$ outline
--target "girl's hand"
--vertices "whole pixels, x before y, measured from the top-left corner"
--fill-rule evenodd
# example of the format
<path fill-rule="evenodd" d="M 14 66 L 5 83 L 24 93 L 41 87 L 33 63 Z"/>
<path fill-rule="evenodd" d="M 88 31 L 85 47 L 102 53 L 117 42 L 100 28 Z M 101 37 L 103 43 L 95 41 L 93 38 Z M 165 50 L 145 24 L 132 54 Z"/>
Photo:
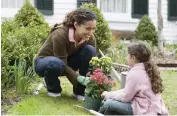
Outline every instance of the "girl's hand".
<path fill-rule="evenodd" d="M 104 99 L 106 95 L 106 94 L 109 92 L 105 91 L 101 94 L 101 98 L 103 98 Z"/>

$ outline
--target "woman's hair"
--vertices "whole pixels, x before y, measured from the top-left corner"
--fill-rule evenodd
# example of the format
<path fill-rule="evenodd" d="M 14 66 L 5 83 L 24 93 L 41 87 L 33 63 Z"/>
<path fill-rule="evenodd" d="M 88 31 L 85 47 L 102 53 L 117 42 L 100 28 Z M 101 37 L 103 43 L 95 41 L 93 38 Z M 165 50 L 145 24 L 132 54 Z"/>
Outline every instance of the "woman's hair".
<path fill-rule="evenodd" d="M 157 68 L 156 65 L 153 64 L 151 60 L 151 52 L 146 45 L 140 42 L 136 42 L 138 43 L 134 43 L 128 46 L 128 52 L 130 55 L 134 55 L 139 62 L 144 63 L 145 69 L 150 79 L 152 87 L 153 92 L 156 93 L 162 93 L 164 89 L 162 83 L 162 79 L 160 77 L 160 73 Z"/>
<path fill-rule="evenodd" d="M 78 9 L 77 9 L 67 14 L 62 24 L 65 25 L 66 26 L 70 28 L 75 28 L 74 25 L 74 24 L 76 21 L 79 25 L 82 24 L 86 23 L 87 21 L 96 20 L 97 18 L 96 14 L 90 10 L 88 9 L 84 9 L 80 8 Z M 55 24 L 52 28 L 50 32 L 50 33 L 54 31 L 56 29 L 57 29 L 58 26 L 61 25 L 61 24 Z"/>
<path fill-rule="evenodd" d="M 82 24 L 86 23 L 87 21 L 96 20 L 97 18 L 96 14 L 90 10 L 89 9 L 85 9 L 79 8 L 81 9 L 77 9 L 67 14 L 63 22 L 64 25 L 70 27 L 74 28 L 74 24 L 76 21 L 79 25 Z"/>

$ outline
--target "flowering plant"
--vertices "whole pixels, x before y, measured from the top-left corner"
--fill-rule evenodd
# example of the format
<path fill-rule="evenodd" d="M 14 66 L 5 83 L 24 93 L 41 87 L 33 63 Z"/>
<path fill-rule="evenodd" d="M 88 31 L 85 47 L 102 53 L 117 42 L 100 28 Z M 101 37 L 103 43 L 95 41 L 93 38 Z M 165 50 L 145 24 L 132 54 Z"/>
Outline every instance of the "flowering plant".
<path fill-rule="evenodd" d="M 93 57 L 89 63 L 91 68 L 90 69 L 91 73 L 92 72 L 96 69 L 99 68 L 103 70 L 104 74 L 109 75 L 111 70 L 112 62 L 111 58 L 109 57 L 101 57 L 100 59 L 97 57 Z"/>
<path fill-rule="evenodd" d="M 87 77 L 91 77 L 89 82 L 87 83 L 85 91 L 85 94 L 90 97 L 97 99 L 101 99 L 101 95 L 103 91 L 110 91 L 112 87 L 114 84 L 110 77 L 111 76 L 107 76 L 111 73 L 110 72 L 111 69 L 110 69 L 112 65 L 112 61 L 111 58 L 107 57 L 103 57 L 99 59 L 98 57 L 93 57 L 89 63 L 91 67 L 89 73 L 87 73 Z"/>
<path fill-rule="evenodd" d="M 112 87 L 114 84 L 112 80 L 109 78 L 111 77 L 109 77 L 104 74 L 102 69 L 97 68 L 97 69 L 94 70 L 92 75 L 88 74 L 87 76 L 90 76 L 91 78 L 89 82 L 87 83 L 85 93 L 87 96 L 97 99 L 101 99 L 101 95 L 103 91 L 110 91 Z"/>

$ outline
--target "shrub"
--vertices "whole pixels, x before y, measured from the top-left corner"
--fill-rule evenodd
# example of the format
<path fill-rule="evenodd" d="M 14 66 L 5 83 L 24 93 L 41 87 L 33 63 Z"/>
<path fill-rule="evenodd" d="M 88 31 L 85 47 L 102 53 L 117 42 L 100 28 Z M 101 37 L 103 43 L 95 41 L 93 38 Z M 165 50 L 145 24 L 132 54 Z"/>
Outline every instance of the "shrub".
<path fill-rule="evenodd" d="M 28 1 L 26 1 L 26 2 L 15 18 L 16 19 L 7 20 L 2 23 L 2 29 L 1 33 L 2 41 L 2 52 L 1 56 L 2 60 L 2 71 L 1 75 L 2 85 L 2 89 L 3 89 L 14 86 L 15 84 L 15 79 L 14 68 L 11 67 L 15 65 L 15 60 L 16 62 L 17 67 L 21 61 L 21 60 L 25 60 L 26 64 L 27 62 L 26 69 L 23 70 L 26 70 L 33 66 L 32 65 L 33 58 L 37 51 L 41 45 L 46 39 L 49 31 L 50 29 L 49 25 L 45 22 L 44 21 L 43 16 L 39 17 L 37 17 L 41 15 L 37 15 L 40 12 L 36 11 L 36 15 L 32 15 L 30 14 L 34 14 L 34 11 L 32 7 Z M 29 5 L 31 9 L 28 9 Z M 25 12 L 22 10 L 23 9 L 25 9 Z M 34 19 L 35 20 L 30 20 L 30 19 Z M 28 20 L 27 22 L 24 20 Z M 27 19 L 25 18 L 28 17 Z"/>
<path fill-rule="evenodd" d="M 5 28 L 3 27 L 8 25 L 4 24 L 2 25 L 2 29 L 4 29 L 2 32 L 2 86 L 9 86 L 9 85 L 11 82 L 13 86 L 13 79 L 9 79 L 13 77 L 13 74 L 10 74 L 10 72 L 8 72 L 12 70 L 10 66 L 13 66 L 15 62 L 15 60 L 19 61 L 19 59 L 25 59 L 28 64 L 28 66 L 32 67 L 32 61 L 35 53 L 37 53 L 37 51 L 41 45 L 45 40 L 47 37 L 48 31 L 49 31 L 48 27 L 44 25 L 33 27 L 24 28 L 20 27 L 18 28 L 14 31 L 8 32 L 9 28 Z M 12 23 L 7 21 L 7 22 L 4 23 Z M 10 82 L 7 81 L 12 81 Z M 16 25 L 15 23 L 14 25 Z"/>
<path fill-rule="evenodd" d="M 43 15 L 34 7 L 31 5 L 29 0 L 26 0 L 22 7 L 18 12 L 15 17 L 15 19 L 19 25 L 20 23 L 20 25 L 25 27 L 28 26 L 37 26 L 45 23 Z"/>
<path fill-rule="evenodd" d="M 139 40 L 147 40 L 148 42 L 152 42 L 153 45 L 157 46 L 157 41 L 158 43 L 157 37 L 157 33 L 155 27 L 152 22 L 150 18 L 146 15 L 142 17 L 136 30 L 136 38 Z"/>
<path fill-rule="evenodd" d="M 111 31 L 108 26 L 108 24 L 105 20 L 100 10 L 92 3 L 88 3 L 84 4 L 80 7 L 83 8 L 88 8 L 97 14 L 97 21 L 95 33 L 95 36 L 97 44 L 97 50 L 100 49 L 104 52 L 106 52 L 109 47 L 111 44 Z"/>

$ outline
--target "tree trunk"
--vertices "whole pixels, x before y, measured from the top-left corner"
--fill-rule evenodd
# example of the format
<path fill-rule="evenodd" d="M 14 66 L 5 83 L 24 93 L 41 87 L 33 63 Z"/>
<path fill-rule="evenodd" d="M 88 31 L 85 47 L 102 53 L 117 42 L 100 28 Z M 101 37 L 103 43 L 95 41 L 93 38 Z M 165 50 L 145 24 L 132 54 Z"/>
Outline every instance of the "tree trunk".
<path fill-rule="evenodd" d="M 163 23 L 162 10 L 162 0 L 158 0 L 158 6 L 157 10 L 158 24 L 158 48 L 162 53 L 163 51 L 163 34 L 162 36 L 163 28 Z"/>

